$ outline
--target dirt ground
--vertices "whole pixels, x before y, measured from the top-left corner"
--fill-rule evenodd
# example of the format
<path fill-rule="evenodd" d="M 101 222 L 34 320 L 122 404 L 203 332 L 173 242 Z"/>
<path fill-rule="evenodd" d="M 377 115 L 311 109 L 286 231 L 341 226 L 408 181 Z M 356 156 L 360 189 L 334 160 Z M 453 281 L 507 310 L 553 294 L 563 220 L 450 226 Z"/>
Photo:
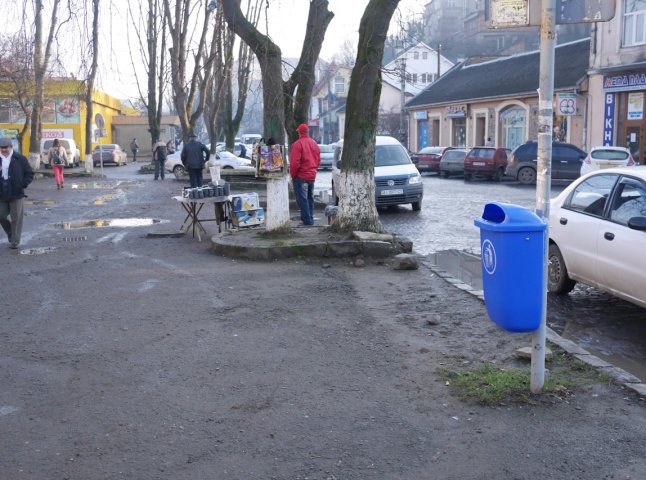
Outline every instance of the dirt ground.
<path fill-rule="evenodd" d="M 1 480 L 223 479 L 646 479 L 646 401 L 608 381 L 573 388 L 564 395 L 538 397 L 534 403 L 505 402 L 491 407 L 461 400 L 453 394 L 439 370 L 476 368 L 488 361 L 505 368 L 521 365 L 514 355 L 515 348 L 530 345 L 530 336 L 505 334 L 489 321 L 482 301 L 448 284 L 425 266 L 416 271 L 392 271 L 387 261 L 354 268 L 347 259 L 296 259 L 272 262 L 257 262 L 218 257 L 190 236 L 146 236 L 176 230 L 184 217 L 170 196 L 182 189 L 180 182 L 145 177 L 118 186 L 114 179 L 73 189 L 70 179 L 59 193 L 44 179 L 30 186 L 21 255 L 0 244 L 3 278 L 0 297 L 0 476 Z M 65 220 L 155 217 L 168 222 L 144 227 L 65 230 L 55 226 Z"/>

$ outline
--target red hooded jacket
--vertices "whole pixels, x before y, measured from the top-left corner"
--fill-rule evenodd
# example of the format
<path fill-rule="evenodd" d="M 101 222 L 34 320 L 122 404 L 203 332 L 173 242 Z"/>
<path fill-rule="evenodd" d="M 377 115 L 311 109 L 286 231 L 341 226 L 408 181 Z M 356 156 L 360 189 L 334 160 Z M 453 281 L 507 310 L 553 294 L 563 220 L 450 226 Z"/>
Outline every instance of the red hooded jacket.
<path fill-rule="evenodd" d="M 320 150 L 318 145 L 314 140 L 310 138 L 307 132 L 299 132 L 299 139 L 292 144 L 290 152 L 290 174 L 293 179 L 297 178 L 308 181 L 314 181 L 316 177 L 317 171 L 320 164 Z"/>

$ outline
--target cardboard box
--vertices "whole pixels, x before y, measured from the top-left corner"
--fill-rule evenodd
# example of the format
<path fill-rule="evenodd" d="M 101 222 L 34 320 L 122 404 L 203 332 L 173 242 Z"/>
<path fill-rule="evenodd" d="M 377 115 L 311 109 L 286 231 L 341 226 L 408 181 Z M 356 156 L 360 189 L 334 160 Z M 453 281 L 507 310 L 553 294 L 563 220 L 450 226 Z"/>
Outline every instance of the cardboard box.
<path fill-rule="evenodd" d="M 254 210 L 240 211 L 236 211 L 232 212 L 233 225 L 240 228 L 256 225 L 264 224 L 265 217 L 264 213 L 264 209 L 259 208 Z"/>
<path fill-rule="evenodd" d="M 259 209 L 259 198 L 256 192 L 247 193 L 232 195 L 231 204 L 232 202 L 232 210 L 235 212 L 240 212 L 254 210 Z"/>

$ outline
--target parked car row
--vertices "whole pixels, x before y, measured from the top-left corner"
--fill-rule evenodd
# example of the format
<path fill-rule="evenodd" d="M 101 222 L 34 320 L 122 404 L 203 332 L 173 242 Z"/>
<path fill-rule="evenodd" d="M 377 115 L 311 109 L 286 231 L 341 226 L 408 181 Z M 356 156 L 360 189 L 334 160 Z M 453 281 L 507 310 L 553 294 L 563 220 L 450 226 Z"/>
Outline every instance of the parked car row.
<path fill-rule="evenodd" d="M 537 176 L 538 146 L 536 141 L 528 141 L 513 150 L 493 147 L 475 147 L 469 150 L 450 147 L 425 147 L 414 155 L 420 172 L 435 172 L 445 177 L 462 174 L 467 182 L 476 176 L 485 177 L 498 182 L 506 175 L 524 184 L 535 184 Z M 595 147 L 588 153 L 571 144 L 555 141 L 552 145 L 552 160 L 551 179 L 571 181 L 592 171 L 615 167 L 630 167 L 636 164 L 628 148 L 609 146 Z"/>

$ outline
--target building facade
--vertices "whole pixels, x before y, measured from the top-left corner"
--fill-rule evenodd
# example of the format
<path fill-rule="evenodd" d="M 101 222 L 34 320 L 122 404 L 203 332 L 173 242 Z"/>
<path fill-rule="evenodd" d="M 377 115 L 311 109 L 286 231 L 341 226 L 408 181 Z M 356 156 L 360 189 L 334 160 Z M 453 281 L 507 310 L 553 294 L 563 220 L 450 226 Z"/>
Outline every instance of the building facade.
<path fill-rule="evenodd" d="M 607 145 L 625 146 L 630 148 L 635 159 L 641 164 L 646 164 L 646 114 L 644 98 L 646 94 L 646 1 L 637 1 L 617 0 L 615 7 L 615 16 L 611 21 L 597 24 L 593 30 L 589 72 L 590 92 L 587 128 L 590 133 L 590 146 Z"/>
<path fill-rule="evenodd" d="M 93 123 L 92 139 L 86 139 L 85 125 L 87 113 L 85 98 L 86 85 L 83 81 L 64 79 L 52 79 L 45 82 L 45 101 L 42 116 L 42 124 L 41 139 L 66 138 L 73 139 L 81 152 L 81 162 L 85 157 L 85 147 L 88 142 L 93 146 L 98 143 L 101 134 L 104 133 L 101 143 L 113 143 L 113 137 L 112 118 L 119 115 L 140 115 L 135 109 L 122 105 L 120 101 L 102 92 L 95 90 L 92 95 L 94 116 L 101 114 L 105 122 L 105 127 L 103 133 Z M 26 115 L 15 97 L 15 85 L 10 82 L 0 82 L 0 134 L 5 137 L 16 139 L 18 133 L 25 125 Z M 28 129 L 23 139 L 22 146 L 22 153 L 27 154 L 30 150 Z"/>
<path fill-rule="evenodd" d="M 499 59 L 480 61 L 472 59 L 460 63 L 410 101 L 406 105 L 409 118 L 409 149 L 417 151 L 424 146 L 450 146 L 468 148 L 485 145 L 489 137 L 496 146 L 512 149 L 528 140 L 535 140 L 537 136 L 539 65 L 539 52 L 535 51 Z M 588 88 L 587 73 L 590 38 L 557 46 L 555 52 L 554 99 L 555 113 L 553 121 L 555 140 L 565 141 L 585 148 L 585 107 Z"/>

